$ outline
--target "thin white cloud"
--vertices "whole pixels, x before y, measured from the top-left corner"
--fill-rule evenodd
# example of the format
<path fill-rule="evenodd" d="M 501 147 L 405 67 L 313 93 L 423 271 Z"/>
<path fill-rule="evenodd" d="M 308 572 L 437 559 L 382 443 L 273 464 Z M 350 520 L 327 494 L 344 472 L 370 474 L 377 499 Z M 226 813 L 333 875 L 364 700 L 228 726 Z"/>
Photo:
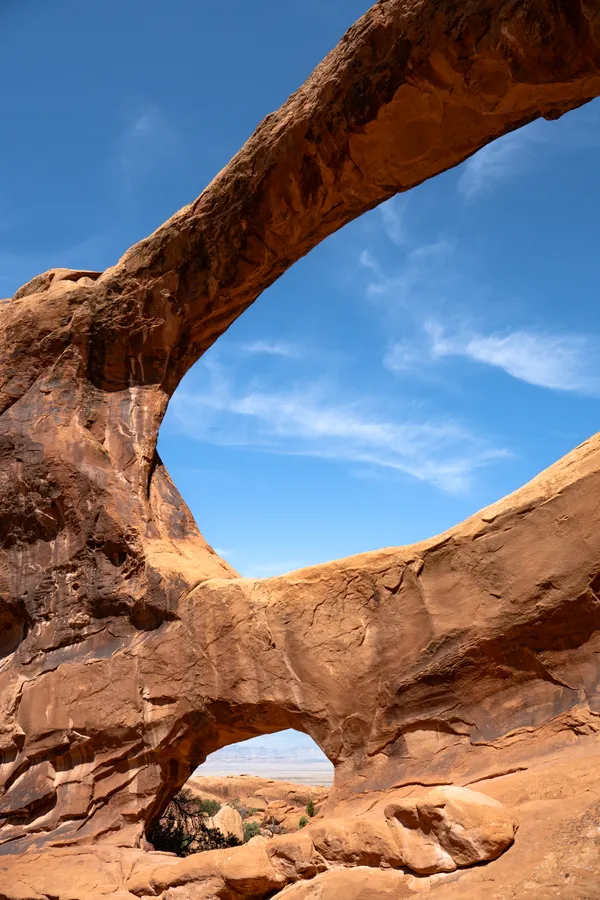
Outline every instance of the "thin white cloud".
<path fill-rule="evenodd" d="M 440 237 L 438 240 L 415 247 L 406 253 L 401 268 L 393 274 L 389 274 L 369 249 L 363 250 L 359 257 L 360 266 L 372 273 L 366 287 L 366 293 L 368 297 L 385 301 L 388 310 L 399 309 L 412 314 L 418 310 L 421 314 L 423 309 L 438 303 L 448 285 L 448 263 L 454 253 L 454 243 L 446 237 Z"/>
<path fill-rule="evenodd" d="M 455 247 L 454 242 L 445 237 L 440 237 L 438 240 L 415 247 L 408 255 L 408 263 L 414 266 L 418 265 L 430 267 L 432 264 L 439 265 L 445 264 L 453 254 Z"/>
<path fill-rule="evenodd" d="M 241 348 L 244 353 L 255 355 L 263 355 L 287 358 L 301 359 L 305 355 L 303 349 L 294 344 L 282 341 L 267 341 L 260 340 L 252 342 L 241 344 Z"/>
<path fill-rule="evenodd" d="M 404 246 L 407 241 L 407 234 L 405 221 L 406 215 L 406 199 L 396 196 L 380 205 L 378 209 L 381 218 L 384 231 L 390 241 L 400 247 Z"/>
<path fill-rule="evenodd" d="M 359 259 L 360 265 L 372 271 L 379 277 L 382 273 L 381 269 L 377 261 L 369 250 L 365 249 L 359 255 Z"/>
<path fill-rule="evenodd" d="M 222 558 L 227 559 L 234 557 L 235 555 L 234 551 L 230 550 L 231 549 L 217 547 L 213 547 L 216 553 Z"/>
<path fill-rule="evenodd" d="M 502 137 L 484 147 L 462 165 L 457 187 L 464 201 L 469 203 L 487 195 L 511 179 L 529 170 L 541 160 L 548 160 L 562 154 L 582 151 L 595 152 L 600 145 L 600 139 L 598 134 L 599 108 L 597 102 L 595 108 L 588 110 L 585 119 L 569 116 L 558 122 L 550 122 L 540 119 Z"/>
<path fill-rule="evenodd" d="M 410 343 L 395 343 L 384 358 L 384 364 L 389 370 L 399 371 L 411 369 L 449 357 L 462 357 L 500 369 L 515 378 L 536 386 L 556 390 L 573 392 L 591 396 L 600 396 L 600 365 L 597 360 L 597 342 L 581 334 L 555 334 L 531 330 L 516 330 L 503 333 L 482 334 L 464 329 L 450 333 L 437 321 L 427 321 L 424 328 L 426 341 Z"/>
<path fill-rule="evenodd" d="M 492 192 L 496 187 L 527 167 L 530 161 L 527 150 L 527 140 L 522 132 L 515 132 L 504 136 L 485 146 L 463 164 L 462 172 L 458 180 L 458 192 L 467 203 L 471 202 Z"/>
<path fill-rule="evenodd" d="M 283 391 L 252 389 L 236 393 L 219 366 L 214 360 L 204 366 L 210 377 L 210 388 L 203 393 L 178 392 L 173 399 L 173 409 L 182 428 L 196 439 L 223 446 L 241 446 L 272 453 L 309 456 L 394 470 L 432 484 L 446 491 L 460 493 L 470 486 L 475 470 L 507 454 L 505 450 L 493 448 L 466 429 L 449 419 L 405 421 L 380 415 L 361 400 L 354 402 L 340 402 L 321 386 L 309 383 Z"/>
<path fill-rule="evenodd" d="M 429 347 L 424 348 L 414 341 L 401 341 L 393 344 L 388 350 L 384 357 L 383 362 L 384 366 L 391 371 L 397 372 L 404 371 L 409 371 L 426 362 L 429 354 Z"/>
<path fill-rule="evenodd" d="M 474 335 L 467 337 L 447 338 L 440 332 L 433 335 L 433 351 L 436 356 L 463 355 L 475 361 L 500 368 L 515 378 L 541 387 L 590 395 L 600 395 L 600 368 L 597 361 L 597 342 L 583 335 L 573 334 L 554 334 L 529 331 L 515 331 L 504 334 Z"/>
<path fill-rule="evenodd" d="M 406 254 L 401 271 L 390 276 L 370 250 L 363 250 L 359 261 L 372 275 L 367 287 L 367 295 L 387 300 L 386 312 L 399 307 L 403 316 L 391 324 L 409 336 L 391 343 L 383 359 L 383 365 L 392 372 L 424 371 L 444 358 L 461 357 L 500 369 L 515 378 L 539 387 L 600 397 L 600 363 L 597 357 L 597 340 L 587 335 L 527 329 L 514 329 L 501 332 L 487 332 L 463 326 L 446 328 L 441 314 L 449 290 L 453 308 L 459 308 L 464 299 L 456 296 L 457 281 L 452 262 L 456 246 L 445 237 L 435 242 L 416 247 Z M 493 179 L 503 177 L 512 164 L 512 155 L 525 139 L 522 133 L 508 136 L 486 148 L 487 154 L 477 156 L 487 164 L 487 175 Z M 479 191 L 478 179 L 484 176 L 484 167 L 473 166 L 469 190 Z M 540 128 L 536 131 L 529 130 L 528 143 L 541 143 L 547 140 L 547 130 Z"/>
<path fill-rule="evenodd" d="M 173 156 L 177 150 L 179 143 L 175 129 L 157 106 L 149 106 L 135 113 L 130 119 L 121 135 L 119 147 L 119 161 L 122 174 L 128 189 L 132 190 L 135 181 L 148 175 L 158 163 Z"/>

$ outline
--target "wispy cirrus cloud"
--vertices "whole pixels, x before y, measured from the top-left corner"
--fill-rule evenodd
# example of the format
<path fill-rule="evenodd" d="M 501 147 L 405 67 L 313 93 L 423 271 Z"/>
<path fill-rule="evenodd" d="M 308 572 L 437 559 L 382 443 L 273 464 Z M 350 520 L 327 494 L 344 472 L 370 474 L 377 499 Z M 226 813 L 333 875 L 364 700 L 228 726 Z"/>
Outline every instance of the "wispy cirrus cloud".
<path fill-rule="evenodd" d="M 381 204 L 378 209 L 384 231 L 389 240 L 396 245 L 400 247 L 404 246 L 407 242 L 408 237 L 406 226 L 406 212 L 407 202 L 406 198 L 399 196 L 394 196 L 389 200 Z"/>
<path fill-rule="evenodd" d="M 230 549 L 218 547 L 213 547 L 216 553 L 221 557 L 225 559 L 232 558 L 235 556 L 235 552 Z"/>
<path fill-rule="evenodd" d="M 600 395 L 600 367 L 597 360 L 597 342 L 584 335 L 576 334 L 554 334 L 541 332 L 518 330 L 502 334 L 476 334 L 460 337 L 448 337 L 439 329 L 432 332 L 434 353 L 439 356 L 463 355 L 475 361 L 502 369 L 511 376 L 534 385 L 551 389 L 593 395 Z"/>
<path fill-rule="evenodd" d="M 511 179 L 529 171 L 542 159 L 555 158 L 561 154 L 584 150 L 596 152 L 600 144 L 598 125 L 600 121 L 600 108 L 595 100 L 596 106 L 588 112 L 585 120 L 568 117 L 557 122 L 539 119 L 488 144 L 462 164 L 457 186 L 459 194 L 467 204 L 487 196 L 497 188 Z"/>
<path fill-rule="evenodd" d="M 389 371 L 396 372 L 408 372 L 425 364 L 430 363 L 434 360 L 430 345 L 426 342 L 413 340 L 409 341 L 398 341 L 393 343 L 388 349 L 383 358 L 383 364 Z"/>
<path fill-rule="evenodd" d="M 413 311 L 417 304 L 421 307 L 431 293 L 437 294 L 441 286 L 441 278 L 454 251 L 454 243 L 446 237 L 442 236 L 438 240 L 423 244 L 407 251 L 402 265 L 399 270 L 390 275 L 371 250 L 367 249 L 361 252 L 359 259 L 360 265 L 371 273 L 366 289 L 367 297 L 388 299 L 396 306 L 401 306 L 408 311 Z"/>
<path fill-rule="evenodd" d="M 280 357 L 290 359 L 301 359 L 306 355 L 304 349 L 298 345 L 283 341 L 274 341 L 259 340 L 251 342 L 242 343 L 239 348 L 245 353 L 251 355 L 262 355 Z"/>
<path fill-rule="evenodd" d="M 485 334 L 463 329 L 450 332 L 438 322 L 429 320 L 424 325 L 424 340 L 420 343 L 395 343 L 388 352 L 383 362 L 389 370 L 402 371 L 450 357 L 461 357 L 500 369 L 515 378 L 533 385 L 554 390 L 572 392 L 590 396 L 600 396 L 600 365 L 597 360 L 597 340 L 581 334 L 555 333 L 523 329 Z"/>
<path fill-rule="evenodd" d="M 148 175 L 157 164 L 171 157 L 177 152 L 179 145 L 179 138 L 174 127 L 157 105 L 149 105 L 131 115 L 121 135 L 118 150 L 121 173 L 127 190 L 132 193 L 135 181 Z"/>
<path fill-rule="evenodd" d="M 430 380 L 438 380 L 433 366 L 444 359 L 461 358 L 499 369 L 516 379 L 542 388 L 591 396 L 600 396 L 600 363 L 597 359 L 597 337 L 559 330 L 527 328 L 486 329 L 469 325 L 473 300 L 486 295 L 486 286 L 473 281 L 472 275 L 455 242 L 445 237 L 404 251 L 401 264 L 396 264 L 391 275 L 370 249 L 363 250 L 359 262 L 370 274 L 366 290 L 367 296 L 385 300 L 385 309 L 392 332 L 398 333 L 398 338 L 390 344 L 383 358 L 384 367 L 393 372 L 416 372 Z M 485 148 L 496 177 L 501 178 L 515 147 L 524 139 L 519 132 Z M 542 143 L 548 133 L 541 128 L 528 141 Z M 448 325 L 448 308 L 453 311 Z M 397 309 L 401 315 L 390 316 Z"/>
<path fill-rule="evenodd" d="M 527 138 L 523 132 L 514 132 L 500 138 L 484 147 L 464 163 L 458 182 L 458 191 L 465 202 L 469 203 L 492 192 L 497 186 L 528 167 L 531 161 Z"/>
<path fill-rule="evenodd" d="M 175 415 L 181 427 L 192 437 L 217 445 L 245 447 L 259 451 L 288 455 L 310 456 L 344 463 L 359 464 L 397 471 L 453 493 L 461 493 L 469 488 L 476 470 L 508 455 L 506 450 L 493 447 L 448 417 L 417 420 L 383 415 L 361 397 L 352 402 L 337 398 L 333 389 L 322 384 L 307 383 L 280 391 L 256 387 L 238 391 L 220 365 L 214 359 L 203 367 L 209 379 L 209 388 L 199 393 L 178 392 L 172 402 Z"/>

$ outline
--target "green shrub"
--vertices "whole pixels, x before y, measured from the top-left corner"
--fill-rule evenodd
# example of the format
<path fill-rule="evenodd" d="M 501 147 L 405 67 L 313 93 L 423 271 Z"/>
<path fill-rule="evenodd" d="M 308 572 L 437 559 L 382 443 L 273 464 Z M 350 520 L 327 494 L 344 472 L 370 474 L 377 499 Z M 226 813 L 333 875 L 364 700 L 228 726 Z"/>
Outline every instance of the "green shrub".
<path fill-rule="evenodd" d="M 248 842 L 252 838 L 260 833 L 260 827 L 258 823 L 254 822 L 243 822 L 244 839 L 244 843 Z"/>
<path fill-rule="evenodd" d="M 199 802 L 199 810 L 203 813 L 210 817 L 214 817 L 221 809 L 221 804 L 214 800 L 210 799 L 201 799 Z"/>
<path fill-rule="evenodd" d="M 242 818 L 243 819 L 247 818 L 250 813 L 248 809 L 241 802 L 239 798 L 235 798 L 228 801 L 228 805 L 236 809 Z"/>
<path fill-rule="evenodd" d="M 306 807 L 306 812 L 308 816 L 308 817 L 312 818 L 315 814 L 315 810 L 314 801 L 310 799 Z"/>
<path fill-rule="evenodd" d="M 300 819 L 298 824 L 299 828 L 302 828 L 309 824 L 309 820 L 306 816 L 302 816 Z"/>
<path fill-rule="evenodd" d="M 159 819 L 155 821 L 147 834 L 147 838 L 156 850 L 173 852 L 182 857 L 198 852 L 215 849 L 221 849 L 240 845 L 240 841 L 232 836 L 225 837 L 219 829 L 209 827 L 206 821 L 207 813 L 203 807 L 206 803 L 214 805 L 214 801 L 197 801 L 190 792 L 182 789 L 173 798 Z M 210 805 L 211 811 L 215 807 Z"/>
<path fill-rule="evenodd" d="M 247 807 L 242 804 L 238 797 L 234 799 L 228 801 L 228 805 L 229 805 L 236 809 L 242 818 L 245 819 L 258 813 L 262 813 L 264 811 L 259 808 L 253 807 Z"/>

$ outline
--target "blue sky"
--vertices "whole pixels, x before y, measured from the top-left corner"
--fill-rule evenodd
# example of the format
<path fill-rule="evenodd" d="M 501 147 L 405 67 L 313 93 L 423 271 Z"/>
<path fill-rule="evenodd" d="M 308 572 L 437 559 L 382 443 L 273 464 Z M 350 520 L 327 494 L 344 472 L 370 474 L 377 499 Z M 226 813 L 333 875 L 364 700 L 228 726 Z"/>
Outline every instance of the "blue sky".
<path fill-rule="evenodd" d="M 164 426 L 161 449 L 208 537 L 242 573 L 262 576 L 371 548 L 409 542 L 433 535 L 518 487 L 597 430 L 600 371 L 597 355 L 598 314 L 596 301 L 599 110 L 592 105 L 556 123 L 541 122 L 488 148 L 461 167 L 374 211 L 340 232 L 295 266 L 237 322 L 180 386 Z"/>
<path fill-rule="evenodd" d="M 600 108 L 597 101 L 552 123 L 540 121 L 491 145 L 461 166 L 365 215 L 301 260 L 248 310 L 184 380 L 170 407 L 160 437 L 160 452 L 208 540 L 244 575 L 265 576 L 368 549 L 411 542 L 439 532 L 526 482 L 598 429 L 600 307 L 597 301 Z M 280 105 L 367 6 L 357 0 L 300 0 L 292 5 L 268 0 L 211 4 L 189 0 L 82 3 L 78 0 L 1 0 L 0 23 L 4 38 L 2 59 L 4 140 L 0 144 L 0 296 L 10 296 L 21 283 L 52 265 L 103 269 L 203 189 L 267 113 Z"/>

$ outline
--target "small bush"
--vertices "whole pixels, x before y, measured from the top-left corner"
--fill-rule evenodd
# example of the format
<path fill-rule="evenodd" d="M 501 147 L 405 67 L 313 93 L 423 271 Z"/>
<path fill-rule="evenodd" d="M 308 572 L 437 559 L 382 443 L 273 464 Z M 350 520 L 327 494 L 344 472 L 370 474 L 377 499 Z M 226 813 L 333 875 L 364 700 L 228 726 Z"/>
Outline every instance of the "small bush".
<path fill-rule="evenodd" d="M 174 796 L 161 817 L 157 820 L 149 831 L 147 837 L 156 850 L 173 852 L 182 857 L 198 852 L 215 849 L 222 849 L 240 845 L 240 841 L 232 836 L 225 837 L 219 829 L 209 827 L 206 821 L 207 812 L 204 807 L 207 803 L 210 809 L 214 810 L 215 801 L 197 801 L 190 792 L 184 789 Z"/>
<path fill-rule="evenodd" d="M 201 799 L 199 802 L 199 810 L 203 813 L 212 818 L 220 811 L 221 805 L 216 800 L 208 799 Z"/>
<path fill-rule="evenodd" d="M 306 812 L 308 816 L 308 817 L 312 818 L 315 814 L 315 810 L 314 801 L 310 799 L 306 807 Z"/>
<path fill-rule="evenodd" d="M 236 809 L 242 818 L 242 819 L 246 819 L 258 813 L 262 813 L 264 811 L 262 809 L 255 807 L 247 807 L 242 804 L 238 797 L 234 799 L 227 801 L 229 805 Z"/>
<path fill-rule="evenodd" d="M 309 824 L 309 820 L 306 816 L 302 816 L 300 819 L 298 824 L 299 828 L 304 828 L 305 826 Z"/>
<path fill-rule="evenodd" d="M 243 819 L 247 818 L 250 813 L 247 807 L 242 804 L 239 798 L 234 798 L 236 799 L 229 800 L 228 804 L 235 809 L 236 809 L 242 818 Z"/>
<path fill-rule="evenodd" d="M 244 839 L 244 843 L 247 843 L 250 839 L 254 837 L 260 833 L 260 827 L 258 823 L 254 822 L 243 822 Z"/>

